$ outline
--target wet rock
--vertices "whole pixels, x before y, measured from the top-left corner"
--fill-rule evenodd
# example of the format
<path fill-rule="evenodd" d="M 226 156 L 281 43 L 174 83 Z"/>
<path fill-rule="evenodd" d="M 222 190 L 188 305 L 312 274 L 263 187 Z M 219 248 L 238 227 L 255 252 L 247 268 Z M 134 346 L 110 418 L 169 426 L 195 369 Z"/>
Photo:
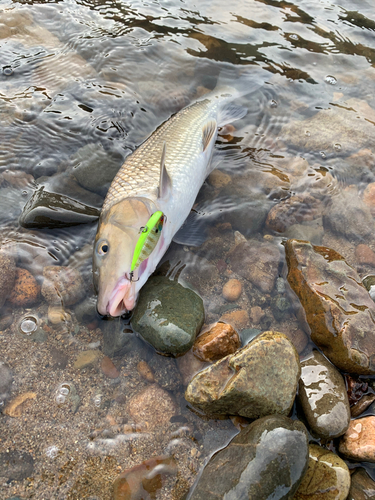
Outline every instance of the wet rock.
<path fill-rule="evenodd" d="M 49 324 L 54 325 L 59 325 L 63 323 L 71 321 L 71 317 L 69 313 L 66 311 L 64 309 L 61 305 L 57 305 L 53 306 L 49 306 L 48 309 L 47 315 Z"/>
<path fill-rule="evenodd" d="M 44 279 L 41 290 L 42 295 L 49 304 L 68 306 L 75 304 L 84 298 L 85 292 L 84 283 L 78 270 L 72 268 L 60 266 L 46 266 L 43 270 Z"/>
<path fill-rule="evenodd" d="M 269 293 L 274 288 L 275 281 L 278 276 L 278 269 L 280 258 L 280 252 L 276 246 L 267 242 L 260 242 L 252 240 L 247 242 L 243 242 L 237 245 L 228 255 L 228 259 L 232 270 L 255 285 L 262 293 Z"/>
<path fill-rule="evenodd" d="M 4 410 L 4 414 L 13 417 L 21 417 L 28 408 L 32 405 L 32 401 L 37 397 L 37 393 L 29 391 L 31 392 L 26 392 L 19 395 L 12 400 L 8 403 Z"/>
<path fill-rule="evenodd" d="M 310 221 L 316 218 L 320 215 L 320 204 L 317 199 L 310 195 L 300 196 L 292 196 L 286 200 L 282 201 L 270 209 L 265 224 L 268 229 L 280 233 L 284 233 L 291 225 L 299 224 L 304 221 Z"/>
<path fill-rule="evenodd" d="M 352 405 L 359 401 L 363 396 L 364 394 L 368 392 L 369 387 L 368 382 L 361 379 L 357 376 L 351 376 L 346 373 L 345 377 L 347 388 L 347 392 L 349 400 L 350 405 Z"/>
<path fill-rule="evenodd" d="M 257 418 L 275 413 L 287 415 L 292 407 L 300 374 L 300 365 L 298 355 L 293 345 L 285 335 L 277 332 L 266 332 L 257 337 L 239 351 L 224 358 L 200 372 L 190 382 L 185 393 L 185 399 L 194 406 L 209 414 L 239 415 L 250 418 Z"/>
<path fill-rule="evenodd" d="M 207 363 L 200 360 L 193 354 L 192 350 L 190 350 L 182 356 L 181 356 L 176 359 L 177 366 L 181 375 L 182 379 L 183 385 L 187 386 L 193 377 L 199 372 L 207 366 Z"/>
<path fill-rule="evenodd" d="M 299 383 L 299 391 L 298 398 L 300 402 L 308 423 L 313 433 L 320 437 L 330 439 L 340 436 L 345 433 L 348 428 L 350 420 L 350 411 L 349 402 L 343 377 L 329 361 L 321 354 L 317 351 L 313 351 L 309 357 L 301 362 L 301 375 Z"/>
<path fill-rule="evenodd" d="M 215 188 L 221 188 L 225 186 L 231 182 L 231 176 L 217 169 L 214 169 L 210 174 L 207 179 L 209 184 Z"/>
<path fill-rule="evenodd" d="M 308 460 L 308 440 L 307 433 L 302 423 L 279 415 L 274 415 L 258 419 L 240 432 L 230 443 L 227 447 L 214 454 L 204 469 L 189 500 L 214 500 L 221 499 L 236 500 L 241 498 L 258 499 L 272 498 L 273 500 L 292 498 L 307 468 Z"/>
<path fill-rule="evenodd" d="M 114 379 L 118 377 L 119 377 L 120 373 L 119 372 L 115 366 L 112 361 L 108 356 L 104 356 L 101 361 L 101 369 L 104 375 L 109 378 Z"/>
<path fill-rule="evenodd" d="M 375 300 L 375 276 L 373 275 L 369 275 L 365 277 L 364 277 L 362 281 L 363 284 L 368 291 L 370 296 L 374 302 Z"/>
<path fill-rule="evenodd" d="M 141 350 L 143 342 L 137 338 L 136 334 L 119 318 L 114 318 L 108 317 L 101 321 L 100 320 L 100 325 L 103 335 L 103 353 L 111 358 L 118 355 L 122 355 L 133 350 Z"/>
<path fill-rule="evenodd" d="M 375 374 L 375 332 L 373 328 L 375 313 L 375 305 L 354 269 L 347 264 L 341 255 L 331 249 L 324 247 L 313 246 L 309 243 L 297 240 L 288 240 L 286 244 L 286 258 L 288 266 L 288 281 L 300 300 L 305 312 L 307 321 L 311 330 L 311 339 L 338 368 L 346 372 L 361 374 Z"/>
<path fill-rule="evenodd" d="M 368 245 L 363 244 L 359 244 L 356 248 L 355 251 L 355 255 L 356 259 L 359 264 L 365 264 L 370 265 L 375 267 L 375 254 Z"/>
<path fill-rule="evenodd" d="M 349 492 L 350 484 L 350 475 L 349 470 L 345 462 L 335 454 L 315 444 L 309 445 L 309 456 L 308 469 L 301 482 L 296 493 L 292 500 L 310 500 L 314 499 L 325 500 L 346 500 Z"/>
<path fill-rule="evenodd" d="M 52 367 L 55 369 L 60 369 L 62 370 L 66 368 L 68 361 L 68 357 L 66 353 L 60 349 L 56 348 L 52 346 L 50 350 L 51 362 Z"/>
<path fill-rule="evenodd" d="M 102 353 L 98 350 L 88 350 L 82 352 L 78 354 L 73 366 L 76 369 L 83 369 L 95 365 Z"/>
<path fill-rule="evenodd" d="M 0 455 L 0 476 L 7 478 L 7 481 L 21 481 L 26 478 L 31 476 L 33 472 L 34 468 L 34 461 L 32 456 L 28 453 L 24 451 L 12 450 L 11 451 L 2 453 Z"/>
<path fill-rule="evenodd" d="M 13 289 L 8 299 L 11 304 L 17 307 L 27 307 L 32 305 L 36 303 L 39 297 L 40 288 L 38 284 L 35 279 L 30 272 L 25 269 L 17 268 L 16 270 L 15 281 Z"/>
<path fill-rule="evenodd" d="M 226 323 L 230 324 L 233 328 L 240 330 L 246 327 L 249 321 L 249 316 L 246 310 L 236 310 L 234 311 L 229 311 L 225 313 L 221 316 L 220 321 Z"/>
<path fill-rule="evenodd" d="M 5 400 L 8 398 L 11 391 L 11 387 L 13 382 L 13 378 L 11 370 L 9 366 L 5 363 L 0 361 L 0 406 L 3 406 Z"/>
<path fill-rule="evenodd" d="M 146 361 L 142 360 L 137 365 L 137 370 L 140 376 L 147 381 L 151 383 L 155 383 L 155 380 L 153 372 Z"/>
<path fill-rule="evenodd" d="M 15 261 L 13 257 L 9 252 L 4 249 L 0 247 L 0 281 L 1 285 L 0 290 L 0 309 L 3 306 L 10 293 L 13 288 L 15 282 L 16 274 L 16 270 Z"/>
<path fill-rule="evenodd" d="M 253 306 L 255 307 L 251 307 L 250 312 L 250 317 L 249 317 L 252 324 L 257 325 L 261 322 L 262 319 L 265 315 L 265 313 L 260 306 Z"/>
<path fill-rule="evenodd" d="M 277 321 L 281 321 L 286 318 L 291 310 L 292 305 L 286 296 L 282 295 L 276 295 L 272 297 L 271 302 L 271 307 L 272 313 L 274 317 Z"/>
<path fill-rule="evenodd" d="M 366 239 L 372 236 L 375 230 L 375 224 L 370 210 L 359 197 L 357 189 L 352 187 L 344 190 L 334 197 L 331 204 L 327 207 L 323 215 L 323 220 L 324 228 L 353 239 Z"/>
<path fill-rule="evenodd" d="M 315 245 L 321 245 L 323 238 L 324 234 L 324 230 L 321 216 L 317 219 L 303 224 L 295 224 L 288 227 L 283 236 L 289 239 L 298 239 L 308 241 Z"/>
<path fill-rule="evenodd" d="M 131 321 L 132 328 L 137 332 L 158 351 L 164 354 L 175 356 L 182 354 L 190 349 L 204 322 L 204 311 L 202 299 L 194 292 L 175 281 L 170 280 L 164 276 L 154 276 L 149 279 L 142 289 L 139 300 L 134 311 Z"/>
<path fill-rule="evenodd" d="M 222 292 L 223 296 L 227 301 L 232 302 L 236 301 L 240 296 L 242 292 L 242 285 L 240 281 L 236 279 L 230 279 L 224 286 Z"/>
<path fill-rule="evenodd" d="M 172 358 L 163 357 L 159 355 L 154 355 L 149 362 L 149 366 L 153 373 L 155 380 L 159 386 L 169 391 L 174 391 L 178 389 L 182 383 L 182 379 L 179 371 L 176 364 L 176 360 Z"/>
<path fill-rule="evenodd" d="M 372 394 L 367 394 L 362 397 L 357 403 L 352 406 L 351 405 L 350 412 L 352 417 L 354 418 L 360 416 L 375 400 L 375 394 L 370 393 Z"/>
<path fill-rule="evenodd" d="M 350 422 L 349 428 L 340 440 L 339 449 L 340 454 L 351 460 L 360 461 L 375 462 L 375 416 L 368 416 Z"/>
<path fill-rule="evenodd" d="M 161 456 L 149 459 L 133 467 L 122 472 L 115 480 L 113 486 L 113 500 L 124 500 L 148 499 L 156 498 L 156 494 L 163 486 L 165 480 L 165 476 L 177 475 L 177 467 L 173 457 Z"/>
<path fill-rule="evenodd" d="M 213 362 L 237 351 L 241 345 L 240 337 L 234 328 L 230 325 L 219 322 L 209 327 L 200 334 L 193 346 L 193 352 L 196 357 L 205 362 Z"/>
<path fill-rule="evenodd" d="M 372 480 L 367 473 L 364 468 L 357 468 L 351 477 L 351 484 L 349 494 L 347 500 L 374 500 L 375 496 L 375 481 Z"/>
<path fill-rule="evenodd" d="M 153 429 L 159 427 L 167 428 L 169 424 L 170 418 L 176 414 L 176 404 L 168 392 L 161 388 L 156 383 L 148 386 L 129 400 L 126 406 L 128 412 L 136 423 L 145 423 L 148 427 L 148 429 Z"/>

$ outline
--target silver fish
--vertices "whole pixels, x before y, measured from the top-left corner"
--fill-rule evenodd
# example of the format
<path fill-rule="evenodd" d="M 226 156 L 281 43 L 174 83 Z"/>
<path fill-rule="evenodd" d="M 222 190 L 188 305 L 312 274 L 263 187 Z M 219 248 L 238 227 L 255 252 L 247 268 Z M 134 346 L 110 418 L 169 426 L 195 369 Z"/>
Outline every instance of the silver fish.
<path fill-rule="evenodd" d="M 118 316 L 134 308 L 139 291 L 152 273 L 190 212 L 200 188 L 210 171 L 210 163 L 219 128 L 243 117 L 246 113 L 246 109 L 233 105 L 232 101 L 240 94 L 235 91 L 226 89 L 208 94 L 180 111 L 165 122 L 133 153 L 128 156 L 112 182 L 103 205 L 94 246 L 93 263 L 94 281 L 98 294 L 97 308 L 100 314 L 105 315 Z M 160 236 L 152 252 L 133 273 L 130 268 L 141 228 L 145 226 L 151 215 L 160 210 L 165 216 L 165 222 Z"/>

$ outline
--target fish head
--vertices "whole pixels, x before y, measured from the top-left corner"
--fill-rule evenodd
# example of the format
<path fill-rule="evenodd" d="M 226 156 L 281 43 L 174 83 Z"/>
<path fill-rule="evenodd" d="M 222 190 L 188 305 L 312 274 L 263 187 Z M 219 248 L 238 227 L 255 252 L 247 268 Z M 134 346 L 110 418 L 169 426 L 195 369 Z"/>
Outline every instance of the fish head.
<path fill-rule="evenodd" d="M 134 308 L 140 286 L 138 280 L 139 269 L 131 274 L 131 268 L 135 247 L 138 240 L 141 228 L 146 225 L 152 211 L 149 205 L 140 199 L 128 198 L 112 206 L 101 216 L 95 240 L 93 259 L 93 266 L 94 284 L 98 294 L 97 305 L 98 312 L 103 315 L 119 316 Z"/>

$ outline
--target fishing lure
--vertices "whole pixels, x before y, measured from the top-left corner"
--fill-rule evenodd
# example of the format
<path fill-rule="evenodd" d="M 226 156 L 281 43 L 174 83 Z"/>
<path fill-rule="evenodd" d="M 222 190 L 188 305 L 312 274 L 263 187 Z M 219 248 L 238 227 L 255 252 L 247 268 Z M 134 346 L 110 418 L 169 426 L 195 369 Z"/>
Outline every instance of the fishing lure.
<path fill-rule="evenodd" d="M 151 216 L 146 225 L 146 226 L 141 228 L 141 234 L 136 244 L 131 266 L 130 280 L 132 281 L 134 270 L 138 268 L 141 263 L 146 260 L 154 249 L 160 237 L 164 222 L 167 219 L 161 211 L 157 211 Z"/>

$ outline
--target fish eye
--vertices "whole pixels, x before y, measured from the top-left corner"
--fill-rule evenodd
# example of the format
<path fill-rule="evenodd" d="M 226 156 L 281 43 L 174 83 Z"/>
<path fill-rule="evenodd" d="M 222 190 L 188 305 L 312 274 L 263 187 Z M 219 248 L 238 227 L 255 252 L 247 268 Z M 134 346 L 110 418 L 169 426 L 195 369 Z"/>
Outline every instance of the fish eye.
<path fill-rule="evenodd" d="M 107 254 L 109 250 L 109 246 L 108 242 L 104 241 L 102 241 L 98 246 L 97 251 L 99 255 L 103 255 Z"/>

